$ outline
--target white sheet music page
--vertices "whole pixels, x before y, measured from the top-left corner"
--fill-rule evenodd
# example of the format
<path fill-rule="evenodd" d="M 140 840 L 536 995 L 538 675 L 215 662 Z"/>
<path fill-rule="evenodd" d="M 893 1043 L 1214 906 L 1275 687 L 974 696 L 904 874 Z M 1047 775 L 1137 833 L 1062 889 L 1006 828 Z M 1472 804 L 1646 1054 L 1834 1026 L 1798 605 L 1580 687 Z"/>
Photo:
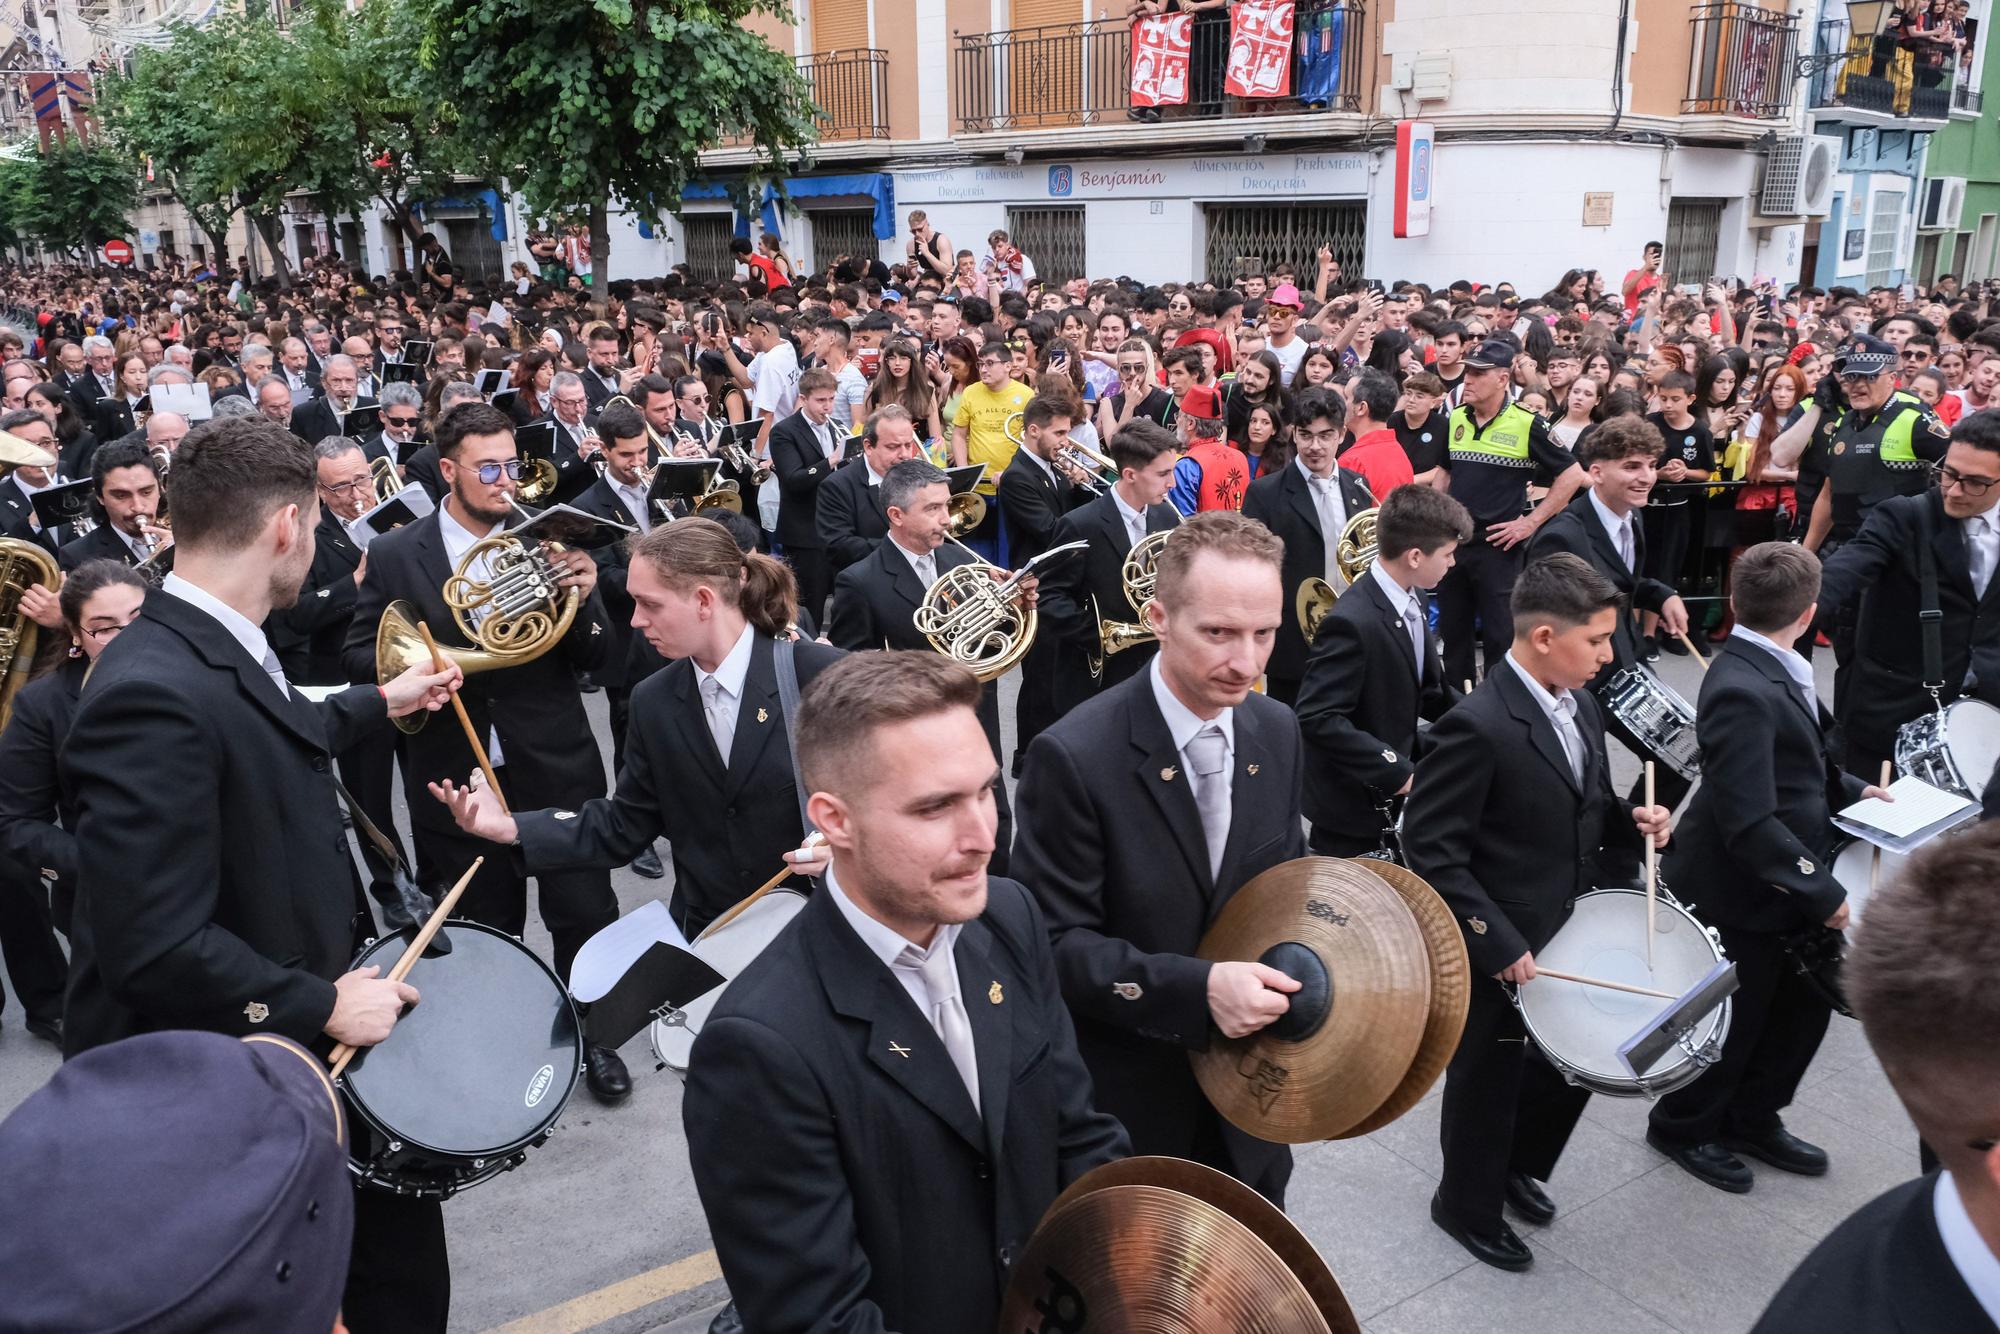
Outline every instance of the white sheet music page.
<path fill-rule="evenodd" d="M 1874 845 L 1899 853 L 1910 851 L 1943 832 L 1979 815 L 1978 805 L 1957 794 L 1933 786 L 1909 775 L 1897 780 L 1887 789 L 1893 801 L 1867 798 L 1838 812 L 1834 818 L 1836 826 Z"/>

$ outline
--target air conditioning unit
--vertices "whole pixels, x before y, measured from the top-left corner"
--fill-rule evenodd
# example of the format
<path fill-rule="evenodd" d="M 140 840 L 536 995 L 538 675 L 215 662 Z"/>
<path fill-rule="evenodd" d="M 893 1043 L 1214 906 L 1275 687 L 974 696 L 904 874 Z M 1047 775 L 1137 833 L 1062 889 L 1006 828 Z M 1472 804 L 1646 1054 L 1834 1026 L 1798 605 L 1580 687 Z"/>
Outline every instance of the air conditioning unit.
<path fill-rule="evenodd" d="M 1758 212 L 1767 217 L 1794 217 L 1823 216 L 1830 213 L 1834 178 L 1839 165 L 1839 140 L 1813 135 L 1791 135 L 1780 137 L 1768 156 Z"/>
<path fill-rule="evenodd" d="M 1955 231 L 1959 227 L 1963 210 L 1967 180 L 1959 177 L 1935 177 L 1923 181 L 1918 227 L 1922 231 Z"/>

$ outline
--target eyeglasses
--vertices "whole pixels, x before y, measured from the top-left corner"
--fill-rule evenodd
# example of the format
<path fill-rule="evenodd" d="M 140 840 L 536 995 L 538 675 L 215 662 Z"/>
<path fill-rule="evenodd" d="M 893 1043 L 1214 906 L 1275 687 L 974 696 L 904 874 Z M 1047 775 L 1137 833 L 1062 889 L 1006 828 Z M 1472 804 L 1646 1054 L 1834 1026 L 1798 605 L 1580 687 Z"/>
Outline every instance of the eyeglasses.
<path fill-rule="evenodd" d="M 496 484 L 503 472 L 510 480 L 519 480 L 523 474 L 524 466 L 520 460 L 515 459 L 502 462 L 487 462 L 477 465 L 475 473 L 481 484 L 490 485 Z"/>
<path fill-rule="evenodd" d="M 1969 477 L 1941 464 L 1934 467 L 1933 472 L 1940 489 L 1950 486 L 1957 486 L 1967 497 L 1979 497 L 1984 495 L 1993 487 L 2000 484 L 2000 479 L 1975 477 Z"/>
<path fill-rule="evenodd" d="M 368 477 L 363 477 L 332 485 L 321 483 L 319 488 L 331 495 L 338 496 L 350 494 L 359 489 L 372 486 L 372 479 Z"/>
<path fill-rule="evenodd" d="M 100 644 L 115 636 L 130 625 L 131 621 L 111 625 L 94 627 L 86 627 L 81 632 L 86 636 Z"/>
<path fill-rule="evenodd" d="M 1920 349 L 1916 350 L 1906 350 L 1900 353 L 1900 359 L 1905 361 L 1920 360 L 1928 356 L 1927 351 Z"/>

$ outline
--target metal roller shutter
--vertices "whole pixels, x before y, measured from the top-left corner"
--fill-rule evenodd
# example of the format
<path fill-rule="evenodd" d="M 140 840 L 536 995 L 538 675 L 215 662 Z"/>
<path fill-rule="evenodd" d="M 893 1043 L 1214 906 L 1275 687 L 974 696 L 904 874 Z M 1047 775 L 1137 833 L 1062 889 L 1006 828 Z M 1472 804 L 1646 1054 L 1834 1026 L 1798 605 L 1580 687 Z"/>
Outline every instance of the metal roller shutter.
<path fill-rule="evenodd" d="M 1670 204 L 1661 270 L 1674 284 L 1707 283 L 1716 276 L 1718 248 L 1722 216 L 1726 201 L 1719 199 L 1675 199 Z"/>
<path fill-rule="evenodd" d="M 1366 204 L 1361 200 L 1279 205 L 1203 205 L 1206 228 L 1205 262 L 1207 278 L 1219 286 L 1233 285 L 1248 270 L 1268 271 L 1279 262 L 1289 262 L 1307 285 L 1318 270 L 1317 250 L 1322 244 L 1330 246 L 1345 275 L 1359 276 L 1363 267 Z"/>
<path fill-rule="evenodd" d="M 696 281 L 707 283 L 719 282 L 729 278 L 735 268 L 728 248 L 733 237 L 732 215 L 726 212 L 686 213 L 682 219 L 684 239 L 684 257 Z"/>
<path fill-rule="evenodd" d="M 806 212 L 812 228 L 814 267 L 820 270 L 829 270 L 841 255 L 873 259 L 879 255 L 879 245 L 874 233 L 874 210 L 865 209 L 813 209 Z"/>
<path fill-rule="evenodd" d="M 1008 207 L 1007 228 L 1011 239 L 1033 262 L 1038 276 L 1044 283 L 1057 284 L 1085 275 L 1085 237 L 1084 208 L 1078 207 Z"/>

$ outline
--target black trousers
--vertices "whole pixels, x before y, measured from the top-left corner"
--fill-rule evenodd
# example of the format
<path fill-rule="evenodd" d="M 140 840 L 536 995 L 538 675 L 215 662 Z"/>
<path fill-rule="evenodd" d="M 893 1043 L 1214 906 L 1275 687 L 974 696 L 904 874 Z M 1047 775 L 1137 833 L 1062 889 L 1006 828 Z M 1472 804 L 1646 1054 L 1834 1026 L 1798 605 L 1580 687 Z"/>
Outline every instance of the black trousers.
<path fill-rule="evenodd" d="M 1460 546 L 1454 567 L 1436 588 L 1443 662 L 1447 680 L 1454 685 L 1476 680 L 1474 650 L 1475 623 L 1489 672 L 1498 664 L 1513 642 L 1512 619 L 1509 598 L 1523 561 L 1521 544 L 1507 551 L 1480 539 Z"/>
<path fill-rule="evenodd" d="M 834 573 L 829 553 L 823 548 L 794 546 L 787 543 L 784 548 L 785 559 L 792 567 L 799 589 L 799 605 L 813 616 L 816 622 L 825 625 L 826 606 L 833 587 Z"/>
<path fill-rule="evenodd" d="M 0 957 L 4 957 L 8 977 L 29 1019 L 59 1021 L 63 1015 L 68 963 L 54 932 L 46 886 L 32 870 L 10 867 L 0 875 Z M 5 1009 L 4 993 L 0 993 L 0 1010 Z"/>
<path fill-rule="evenodd" d="M 1438 1195 L 1449 1212 L 1469 1230 L 1490 1234 L 1498 1231 L 1508 1174 L 1519 1173 L 1547 1182 L 1589 1098 L 1588 1091 L 1567 1083 L 1529 1041 L 1517 1010 L 1498 981 L 1481 977 L 1474 981 L 1463 1038 L 1445 1074 L 1440 1135 L 1445 1162 Z"/>
<path fill-rule="evenodd" d="M 626 751 L 627 733 L 629 725 L 631 688 L 626 686 L 606 686 L 605 690 L 609 716 L 609 724 L 613 739 L 614 760 L 613 773 L 614 781 L 621 772 Z"/>
<path fill-rule="evenodd" d="M 357 1186 L 350 1267 L 342 1305 L 343 1324 L 353 1334 L 445 1334 L 449 1310 L 451 1282 L 441 1201 L 421 1200 Z"/>
<path fill-rule="evenodd" d="M 1665 582 L 1671 588 L 1678 588 L 1681 572 L 1685 565 L 1693 527 L 1693 510 L 1690 502 L 1674 505 L 1646 506 L 1641 512 L 1647 546 L 1644 576 Z"/>
<path fill-rule="evenodd" d="M 342 784 L 348 789 L 363 814 L 394 843 L 407 862 L 407 853 L 395 827 L 393 801 L 398 732 L 390 727 L 371 729 L 361 740 L 336 757 Z M 369 877 L 369 893 L 379 904 L 400 906 L 390 864 L 369 838 L 355 831 Z"/>
<path fill-rule="evenodd" d="M 1029 745 L 1035 737 L 1060 716 L 1057 704 L 1057 658 L 1061 648 L 1052 635 L 1038 634 L 1022 664 L 1022 676 L 1016 704 L 1016 748 L 1011 761 L 1011 773 L 1018 779 Z"/>
<path fill-rule="evenodd" d="M 1832 1011 L 1797 972 L 1776 936 L 1717 925 L 1723 947 L 1736 966 L 1739 988 L 1733 997 L 1730 1025 L 1719 1060 L 1689 1084 L 1657 1101 L 1648 1120 L 1655 1133 L 1672 1142 L 1691 1145 L 1711 1142 L 1731 1133 L 1755 1135 L 1777 1128 L 1824 1036 Z"/>

